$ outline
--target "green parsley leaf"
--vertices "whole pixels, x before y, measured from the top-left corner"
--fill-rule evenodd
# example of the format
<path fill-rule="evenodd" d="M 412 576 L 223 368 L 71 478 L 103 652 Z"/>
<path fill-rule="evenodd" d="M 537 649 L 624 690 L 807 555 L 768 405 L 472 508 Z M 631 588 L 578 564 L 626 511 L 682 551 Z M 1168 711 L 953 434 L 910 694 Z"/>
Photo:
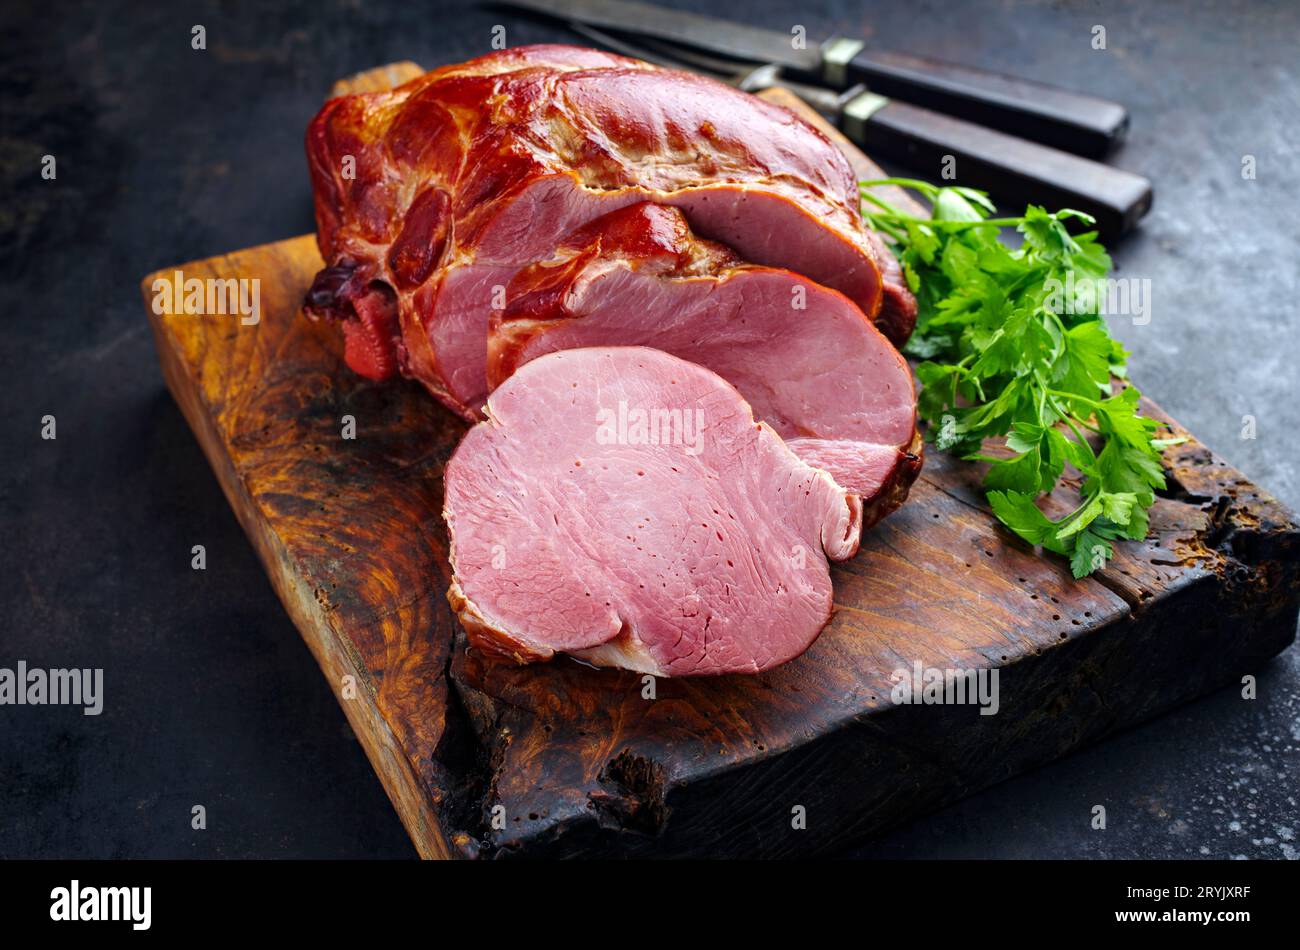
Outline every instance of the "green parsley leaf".
<path fill-rule="evenodd" d="M 1094 223 L 1088 215 L 1068 209 L 1052 213 L 1032 204 L 1017 218 L 992 218 L 994 206 L 982 192 L 910 179 L 862 182 L 865 219 L 891 242 L 918 302 L 917 328 L 904 351 L 920 360 L 918 413 L 930 425 L 927 435 L 940 449 L 990 464 L 984 483 L 993 512 L 1010 530 L 1029 543 L 1068 558 L 1076 578 L 1094 572 L 1114 556 L 1113 540 L 1145 538 L 1156 491 L 1166 485 L 1160 451 L 1180 440 L 1156 439 L 1157 422 L 1138 414 L 1140 394 L 1129 384 L 1114 391 L 1113 379 L 1125 379 L 1128 353 L 1111 335 L 1101 315 L 1102 284 L 1112 264 L 1095 231 L 1071 235 L 1071 222 Z M 1069 466 L 1081 477 L 1079 506 L 1056 521 L 1039 510 L 1036 499 L 1054 489 Z M 878 185 L 894 185 L 919 192 L 932 208 L 928 217 L 901 212 L 869 191 Z M 983 454 L 984 441 L 1004 437 L 1010 458 Z M 1003 228 L 1014 228 L 1023 237 L 1019 248 L 1001 241 Z"/>

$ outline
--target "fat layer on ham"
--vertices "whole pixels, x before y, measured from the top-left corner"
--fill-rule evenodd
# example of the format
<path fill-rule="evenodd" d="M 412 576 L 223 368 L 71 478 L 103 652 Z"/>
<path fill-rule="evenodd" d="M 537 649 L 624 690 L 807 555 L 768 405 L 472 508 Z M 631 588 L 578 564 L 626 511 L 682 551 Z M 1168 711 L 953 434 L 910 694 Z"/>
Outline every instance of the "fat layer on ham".
<path fill-rule="evenodd" d="M 749 406 L 733 386 L 708 369 L 644 346 L 565 349 L 526 363 L 487 400 L 486 420 L 469 431 L 446 468 L 445 515 L 452 541 L 453 581 L 448 595 L 475 647 L 522 663 L 546 660 L 562 652 L 595 664 L 671 676 L 758 672 L 787 661 L 809 648 L 832 614 L 832 591 L 828 561 L 850 558 L 858 548 L 863 513 L 857 496 L 793 453 L 770 426 L 756 422 Z"/>

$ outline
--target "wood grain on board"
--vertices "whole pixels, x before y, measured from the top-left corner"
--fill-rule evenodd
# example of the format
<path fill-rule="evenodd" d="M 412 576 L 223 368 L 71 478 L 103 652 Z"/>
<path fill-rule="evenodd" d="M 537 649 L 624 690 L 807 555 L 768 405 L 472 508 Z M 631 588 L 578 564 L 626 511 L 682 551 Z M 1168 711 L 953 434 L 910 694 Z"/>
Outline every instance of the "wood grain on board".
<path fill-rule="evenodd" d="M 1285 509 L 1148 402 L 1145 408 L 1189 440 L 1166 453 L 1171 485 L 1152 511 L 1152 534 L 1145 543 L 1123 543 L 1108 569 L 1077 582 L 1061 560 L 1037 554 L 997 527 L 983 499 L 978 468 L 933 451 L 907 505 L 868 533 L 858 557 L 834 567 L 836 610 L 832 623 L 804 657 L 759 676 L 656 681 L 652 700 L 635 674 L 594 670 L 568 660 L 521 668 L 493 664 L 470 652 L 444 597 L 450 576 L 441 510 L 443 465 L 466 427 L 414 384 L 372 385 L 346 370 L 336 329 L 301 318 L 300 301 L 322 263 L 311 235 L 162 270 L 142 284 L 148 304 L 157 278 L 255 278 L 261 281 L 261 321 L 244 326 L 236 316 L 149 313 L 164 375 L 290 615 L 315 655 L 421 855 L 429 857 L 536 855 L 799 855 L 825 851 L 949 802 L 1239 678 L 1293 641 L 1300 602 L 1300 529 Z M 923 666 L 998 671 L 998 714 L 984 717 L 974 705 L 898 705 L 891 700 L 891 673 Z M 336 92 L 385 88 L 419 71 L 409 62 L 372 71 L 338 85 Z M 838 139 L 862 177 L 882 172 L 794 99 L 775 89 L 764 96 L 795 109 Z M 346 416 L 355 419 L 356 439 L 341 437 Z M 806 813 L 806 828 L 791 827 L 797 805 Z"/>

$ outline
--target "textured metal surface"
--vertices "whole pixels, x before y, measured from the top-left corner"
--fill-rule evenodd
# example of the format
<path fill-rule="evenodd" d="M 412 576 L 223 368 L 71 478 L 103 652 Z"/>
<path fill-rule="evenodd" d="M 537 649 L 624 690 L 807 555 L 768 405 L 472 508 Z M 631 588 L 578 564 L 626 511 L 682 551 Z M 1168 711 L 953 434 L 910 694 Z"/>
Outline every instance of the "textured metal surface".
<path fill-rule="evenodd" d="M 323 2 L 265 9 L 221 4 L 113 9 L 91 3 L 6 8 L 0 62 L 0 112 L 6 139 L 0 261 L 3 519 L 1 665 L 105 666 L 105 713 L 87 718 L 74 708 L 0 708 L 0 856 L 412 856 L 411 846 L 318 670 L 284 613 L 161 379 L 137 292 L 138 276 L 163 265 L 305 232 L 312 225 L 301 132 L 333 79 L 403 57 L 433 65 L 485 52 L 499 23 L 512 43 L 566 39 L 563 32 L 476 8 Z M 1300 12 L 1282 5 L 1129 3 L 1078 8 L 995 2 L 757 2 L 745 6 L 747 21 L 776 30 L 877 38 L 894 48 L 1011 72 L 1125 101 L 1133 111 L 1133 134 L 1114 162 L 1153 178 L 1160 195 L 1141 229 L 1114 249 L 1120 275 L 1151 279 L 1151 323 L 1115 320 L 1139 382 L 1185 425 L 1293 507 L 1300 507 L 1295 311 L 1299 258 L 1294 173 L 1300 98 L 1293 53 Z M 1300 755 L 1300 666 L 1294 648 L 1262 674 L 1253 703 L 1228 690 L 1067 760 L 997 787 L 855 851 L 862 856 L 1295 856 Z M 39 440 L 40 416 L 57 415 L 59 440 Z M 39 179 L 40 155 L 58 156 L 57 181 Z M 1108 807 L 1108 831 L 1089 829 L 1092 805 Z M 207 545 L 208 571 L 192 572 L 189 550 Z M 208 830 L 191 830 L 191 805 L 207 806 Z M 207 26 L 208 50 L 190 49 L 192 25 Z M 1092 49 L 1093 26 L 1106 26 L 1107 50 Z M 1256 157 L 1257 179 L 1241 178 L 1245 155 Z M 1245 415 L 1255 417 L 1257 438 L 1241 439 Z"/>

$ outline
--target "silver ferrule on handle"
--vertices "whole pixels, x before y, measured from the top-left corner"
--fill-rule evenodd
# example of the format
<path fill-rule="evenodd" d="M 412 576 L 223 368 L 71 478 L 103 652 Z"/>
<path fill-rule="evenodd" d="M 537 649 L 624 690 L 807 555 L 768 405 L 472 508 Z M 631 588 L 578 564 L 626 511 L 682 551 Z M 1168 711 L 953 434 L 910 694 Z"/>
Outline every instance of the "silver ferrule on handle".
<path fill-rule="evenodd" d="M 855 87 L 858 92 L 848 91 L 853 96 L 843 103 L 841 109 L 841 129 L 849 139 L 857 143 L 862 143 L 865 135 L 865 123 L 880 109 L 888 104 L 889 100 L 882 96 L 866 91 L 864 87 Z"/>
<path fill-rule="evenodd" d="M 823 77 L 825 81 L 835 88 L 843 88 L 847 83 L 847 65 L 861 52 L 865 45 L 862 41 L 834 37 L 823 43 L 821 49 Z"/>

